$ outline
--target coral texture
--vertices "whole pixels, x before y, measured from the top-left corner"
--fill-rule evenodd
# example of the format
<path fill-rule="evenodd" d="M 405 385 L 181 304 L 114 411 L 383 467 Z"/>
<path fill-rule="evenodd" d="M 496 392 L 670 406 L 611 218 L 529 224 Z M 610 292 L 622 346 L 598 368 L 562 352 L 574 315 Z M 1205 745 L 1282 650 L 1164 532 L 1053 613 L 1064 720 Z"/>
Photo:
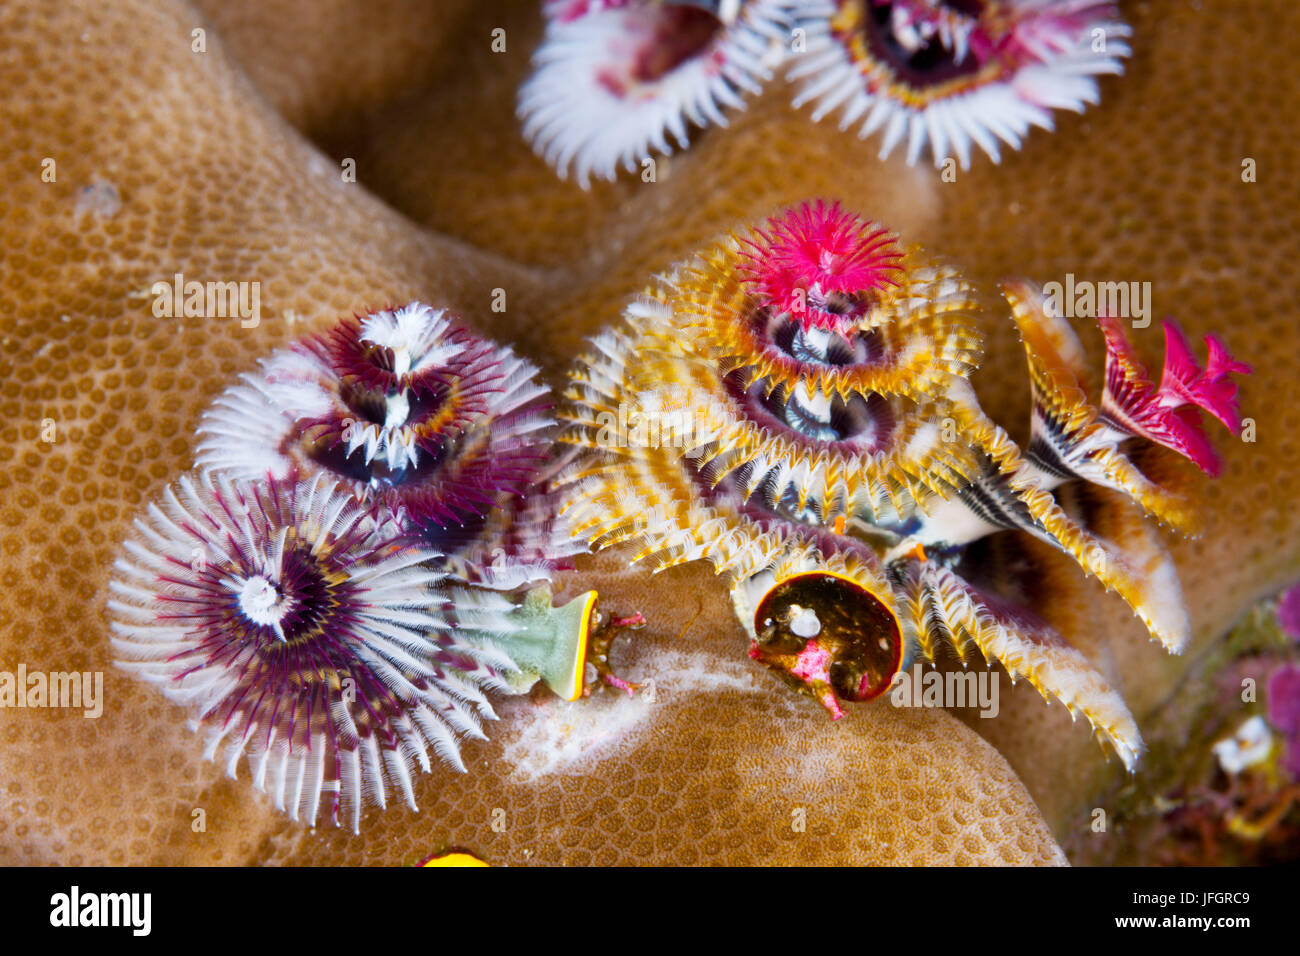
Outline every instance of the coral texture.
<path fill-rule="evenodd" d="M 1300 32 L 1296 5 L 1152 2 L 1126 8 L 1134 46 L 1123 79 L 1101 78 L 1102 107 L 1056 117 L 1056 130 L 948 182 L 792 109 L 779 84 L 659 166 L 654 184 L 631 177 L 582 192 L 530 153 L 513 112 L 543 25 L 536 3 L 376 4 L 331 0 L 329 17 L 314 3 L 64 3 L 21 0 L 0 7 L 4 193 L 0 198 L 0 554 L 6 583 L 0 620 L 0 669 L 105 671 L 105 711 L 97 721 L 65 709 L 0 710 L 0 860 L 78 863 L 411 862 L 453 845 L 491 862 L 1063 862 L 1057 842 L 1112 775 L 1094 745 L 1029 689 L 1009 696 L 996 720 L 883 710 L 832 725 L 811 702 L 785 703 L 774 678 L 729 665 L 741 636 L 722 586 L 706 568 L 677 569 L 650 584 L 615 560 L 585 559 L 571 589 L 597 586 L 610 606 L 640 610 L 651 623 L 642 640 L 614 651 L 629 678 L 656 681 L 656 698 L 606 695 L 600 708 L 656 708 L 644 735 L 612 716 L 542 697 L 498 709 L 516 731 L 465 753 L 469 776 L 428 774 L 415 784 L 419 815 L 398 807 L 366 823 L 367 841 L 303 830 L 203 759 L 173 704 L 111 670 L 104 602 L 116 550 L 134 515 L 192 462 L 202 409 L 264 354 L 345 314 L 386 302 L 437 301 L 536 362 L 553 381 L 644 280 L 722 231 L 813 195 L 831 195 L 960 262 L 975 284 L 990 289 L 1011 269 L 1036 277 L 1151 281 L 1157 316 L 1174 313 L 1190 340 L 1220 329 L 1256 375 L 1242 386 L 1242 407 L 1258 409 L 1252 443 L 1222 444 L 1222 477 L 1204 490 L 1202 537 L 1172 546 L 1194 626 L 1187 658 L 1151 654 L 1138 622 L 1042 554 L 1042 614 L 1122 687 L 1139 725 L 1245 606 L 1300 573 L 1296 475 L 1300 473 L 1300 371 L 1295 348 L 1293 250 L 1300 161 L 1285 118 L 1300 112 L 1300 92 L 1282 36 Z M 188 279 L 261 281 L 262 322 L 154 316 L 150 288 L 180 272 Z M 1001 421 L 1024 421 L 1028 400 L 1013 326 L 1000 317 L 983 328 L 993 360 L 973 377 L 982 405 Z M 1148 369 L 1157 367 L 1163 339 L 1157 321 L 1133 340 Z M 491 30 L 507 30 L 507 52 L 492 52 Z M 1100 344 L 1088 342 L 1090 367 L 1105 359 Z M 492 311 L 495 289 L 506 291 L 506 312 Z M 339 174 L 354 159 L 359 183 Z"/>

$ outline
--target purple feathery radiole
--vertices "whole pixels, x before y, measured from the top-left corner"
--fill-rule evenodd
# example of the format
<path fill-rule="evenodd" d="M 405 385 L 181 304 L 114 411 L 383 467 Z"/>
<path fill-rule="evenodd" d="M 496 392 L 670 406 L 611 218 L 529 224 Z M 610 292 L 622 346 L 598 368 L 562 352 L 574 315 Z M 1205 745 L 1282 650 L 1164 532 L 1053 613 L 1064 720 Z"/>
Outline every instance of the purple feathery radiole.
<path fill-rule="evenodd" d="M 300 341 L 263 361 L 262 368 L 222 394 L 202 417 L 197 465 L 246 479 L 327 474 L 381 514 L 396 515 L 403 527 L 444 552 L 459 542 L 481 546 L 495 512 L 517 510 L 531 497 L 545 492 L 536 483 L 550 454 L 554 427 L 548 390 L 536 381 L 537 368 L 511 351 L 456 326 L 450 313 L 416 303 L 343 321 L 329 333 Z"/>
<path fill-rule="evenodd" d="M 1294 585 L 1280 595 L 1277 613 L 1278 622 L 1284 633 L 1296 640 L 1300 641 L 1300 585 Z"/>
<path fill-rule="evenodd" d="M 511 662 L 491 638 L 508 630 L 509 598 L 483 590 L 468 594 L 432 561 L 437 553 L 412 543 L 392 521 L 378 521 L 347 491 L 321 476 L 308 481 L 243 481 L 209 472 L 180 478 L 139 520 L 116 565 L 108 607 L 119 666 L 160 687 L 168 698 L 188 707 L 211 760 L 224 745 L 228 773 L 234 777 L 240 758 L 247 755 L 256 787 L 272 794 L 276 806 L 314 825 L 323 803 L 333 823 L 358 829 L 365 804 L 385 806 L 392 791 L 414 809 L 413 772 L 432 769 L 431 753 L 461 770 L 458 737 L 483 737 L 479 722 L 495 717 L 484 691 L 507 688 Z"/>
<path fill-rule="evenodd" d="M 1269 677 L 1266 694 L 1269 723 L 1282 735 L 1281 766 L 1292 780 L 1300 781 L 1300 665 L 1288 663 L 1276 668 Z"/>

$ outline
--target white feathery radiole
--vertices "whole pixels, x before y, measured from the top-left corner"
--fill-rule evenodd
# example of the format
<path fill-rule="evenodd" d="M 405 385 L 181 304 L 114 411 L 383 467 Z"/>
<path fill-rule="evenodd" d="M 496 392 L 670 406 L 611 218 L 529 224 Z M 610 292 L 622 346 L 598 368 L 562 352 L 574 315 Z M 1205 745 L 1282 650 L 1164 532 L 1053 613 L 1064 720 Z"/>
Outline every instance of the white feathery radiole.
<path fill-rule="evenodd" d="M 548 29 L 534 57 L 534 72 L 521 89 L 518 110 L 526 140 L 565 179 L 571 174 L 583 189 L 589 188 L 592 177 L 612 181 L 620 168 L 633 173 L 651 153 L 666 155 L 689 144 L 689 127 L 727 126 L 725 111 L 744 109 L 744 95 L 757 94 L 788 48 L 788 34 L 776 0 L 732 0 L 718 4 L 647 0 L 581 5 L 561 1 L 547 4 Z"/>
<path fill-rule="evenodd" d="M 794 106 L 813 105 L 811 116 L 816 122 L 838 111 L 843 131 L 857 126 L 860 139 L 881 133 L 880 157 L 884 159 L 905 143 L 907 162 L 914 165 L 927 150 L 938 168 L 951 157 L 968 170 L 973 145 L 981 148 L 996 164 L 1001 159 L 1001 143 L 1018 150 L 1031 128 L 1053 129 L 1052 110 L 1080 112 L 1099 101 L 1098 75 L 1122 73 L 1130 32 L 1109 0 L 985 0 L 957 5 L 938 0 L 778 0 L 789 22 L 807 35 L 806 51 L 796 58 L 788 76 L 799 85 Z"/>
<path fill-rule="evenodd" d="M 454 324 L 452 314 L 417 302 L 344 321 L 326 334 L 309 337 L 273 353 L 252 373 L 217 398 L 200 420 L 197 467 L 248 480 L 326 475 L 352 490 L 356 498 L 394 510 L 404 508 L 410 522 L 422 528 L 450 528 L 492 509 L 501 495 L 521 495 L 545 456 L 554 422 L 536 367 L 513 353 Z"/>
<path fill-rule="evenodd" d="M 413 774 L 433 768 L 430 754 L 462 771 L 458 738 L 483 738 L 480 723 L 494 717 L 485 690 L 508 690 L 509 659 L 491 643 L 509 630 L 509 600 L 467 596 L 434 561 L 438 554 L 405 542 L 393 524 L 373 520 L 349 492 L 320 477 L 304 482 L 245 482 L 210 473 L 181 477 L 138 521 L 115 566 L 108 605 L 117 664 L 188 708 L 209 760 L 224 748 L 227 772 L 233 776 L 241 757 L 247 756 L 255 786 L 271 793 L 276 806 L 314 825 L 323 808 L 335 824 L 357 831 L 366 804 L 385 806 L 392 793 L 415 809 Z"/>

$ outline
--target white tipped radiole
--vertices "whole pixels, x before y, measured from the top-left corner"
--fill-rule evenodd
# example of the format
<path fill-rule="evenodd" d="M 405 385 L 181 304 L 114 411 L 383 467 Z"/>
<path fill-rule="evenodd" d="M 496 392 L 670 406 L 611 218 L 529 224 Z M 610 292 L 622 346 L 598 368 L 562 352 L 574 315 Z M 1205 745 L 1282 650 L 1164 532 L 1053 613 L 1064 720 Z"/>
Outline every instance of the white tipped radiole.
<path fill-rule="evenodd" d="M 241 375 L 243 384 L 227 389 L 205 413 L 199 428 L 198 466 L 249 479 L 288 477 L 296 464 L 289 450 L 291 441 L 307 422 L 322 425 L 333 416 L 341 423 L 337 430 L 344 458 L 356 457 L 366 465 L 379 461 L 391 472 L 419 466 L 420 451 L 410 424 L 412 403 L 407 391 L 395 391 L 384 397 L 384 404 L 369 420 L 341 400 L 343 374 L 356 371 L 332 353 L 329 342 L 317 340 L 277 351 L 264 361 L 260 373 Z M 418 302 L 402 308 L 372 313 L 360 321 L 355 334 L 356 350 L 385 350 L 393 379 L 404 380 L 463 361 L 473 347 L 461 338 L 447 336 L 453 330 L 448 314 Z"/>
<path fill-rule="evenodd" d="M 668 155 L 688 145 L 690 127 L 726 126 L 726 111 L 744 109 L 746 94 L 757 94 L 788 47 L 788 33 L 775 0 L 726 0 L 722 3 L 633 0 L 582 5 L 562 1 L 547 4 L 548 29 L 534 57 L 534 72 L 520 91 L 518 111 L 527 141 L 565 179 L 571 174 L 582 188 L 589 188 L 592 177 L 612 181 L 620 168 L 635 173 L 652 154 Z"/>
<path fill-rule="evenodd" d="M 359 829 L 364 809 L 396 798 L 416 809 L 416 778 L 442 764 L 464 772 L 459 742 L 484 736 L 481 723 L 495 718 L 488 693 L 524 694 L 540 679 L 568 698 L 582 693 L 587 636 L 595 624 L 595 592 L 555 609 L 544 584 L 580 548 L 557 517 L 545 472 L 555 421 L 534 365 L 458 325 L 450 313 L 418 303 L 342 319 L 334 328 L 276 351 L 214 402 L 199 425 L 198 471 L 179 477 L 137 521 L 114 568 L 107 608 L 117 664 L 186 708 L 208 759 L 221 760 L 232 777 L 245 757 L 254 783 L 294 819 Z"/>
<path fill-rule="evenodd" d="M 241 375 L 242 382 L 221 394 L 204 414 L 199 426 L 198 467 L 245 480 L 284 479 L 325 473 L 368 503 L 382 497 L 390 510 L 403 509 L 412 523 L 427 529 L 455 527 L 498 506 L 500 495 L 522 494 L 547 453 L 553 421 L 534 365 L 452 323 L 451 313 L 414 303 L 344 322 L 325 335 L 311 336 L 270 354 L 257 372 Z"/>
<path fill-rule="evenodd" d="M 512 666 L 493 642 L 512 631 L 511 603 L 502 595 L 500 613 L 484 614 L 481 599 L 465 594 L 434 561 L 438 554 L 406 542 L 391 523 L 374 522 L 351 494 L 320 477 L 306 482 L 248 482 L 208 473 L 180 478 L 139 520 L 114 569 L 108 605 L 117 664 L 188 708 L 209 760 L 224 749 L 226 769 L 233 777 L 241 757 L 247 757 L 255 786 L 270 793 L 276 806 L 313 825 L 322 815 L 356 831 L 366 804 L 384 806 L 394 794 L 414 810 L 413 773 L 432 769 L 433 756 L 463 772 L 458 739 L 484 737 L 479 724 L 495 717 L 484 691 L 508 691 Z"/>
<path fill-rule="evenodd" d="M 880 133 L 880 158 L 905 145 L 908 164 L 916 164 L 927 151 L 938 168 L 951 158 L 968 170 L 973 146 L 983 150 L 995 163 L 1000 161 L 1002 144 L 1018 150 L 1032 127 L 1053 130 L 1052 110 L 1080 112 L 1099 101 L 1098 75 L 1122 73 L 1130 28 L 1119 20 L 1113 3 L 1102 0 L 983 0 L 956 5 L 937 0 L 782 0 L 787 19 L 807 36 L 807 51 L 796 59 L 788 77 L 799 85 L 794 106 L 811 105 L 814 122 L 838 112 L 841 130 L 856 128 L 861 139 Z"/>

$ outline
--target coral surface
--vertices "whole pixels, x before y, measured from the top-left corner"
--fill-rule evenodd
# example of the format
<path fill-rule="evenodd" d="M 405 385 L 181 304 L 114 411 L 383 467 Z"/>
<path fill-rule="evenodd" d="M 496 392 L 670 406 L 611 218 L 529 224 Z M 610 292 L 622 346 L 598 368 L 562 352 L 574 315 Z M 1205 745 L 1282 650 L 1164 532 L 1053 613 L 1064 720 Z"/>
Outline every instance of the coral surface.
<path fill-rule="evenodd" d="M 289 822 L 266 798 L 204 760 L 176 706 L 112 669 L 105 606 L 113 561 L 135 515 L 193 461 L 202 410 L 265 354 L 344 315 L 395 302 L 438 302 L 538 364 L 552 383 L 645 280 L 721 232 L 812 196 L 830 195 L 959 262 L 977 287 L 992 289 L 1005 275 L 1151 282 L 1155 316 L 1176 315 L 1190 341 L 1219 331 L 1256 374 L 1241 386 L 1250 442 L 1221 442 L 1222 476 L 1202 486 L 1201 537 L 1171 544 L 1194 626 L 1186 656 L 1153 655 L 1131 613 L 1043 553 L 1038 611 L 1121 687 L 1139 727 L 1248 605 L 1299 577 L 1300 369 L 1296 341 L 1294 257 L 1300 161 L 1287 117 L 1300 114 L 1300 90 L 1283 37 L 1300 32 L 1300 8 L 1284 1 L 1125 4 L 1133 36 L 1123 78 L 1102 77 L 1100 107 L 1056 114 L 1056 129 L 948 181 L 797 111 L 779 81 L 659 166 L 655 183 L 632 176 L 582 192 L 532 154 L 513 111 L 543 27 L 538 3 L 272 0 L 13 2 L 0 6 L 0 177 L 0 568 L 0 671 L 104 671 L 104 714 L 95 720 L 68 709 L 0 708 L 0 861 L 39 863 L 413 863 L 453 846 L 490 862 L 948 862 L 1064 863 L 1060 844 L 1119 771 L 1027 686 L 1004 698 L 999 718 L 875 707 L 836 723 L 733 654 L 742 636 L 721 583 L 705 567 L 679 568 L 649 583 L 620 559 L 584 558 L 564 589 L 598 588 L 610 606 L 640 610 L 650 623 L 637 642 L 614 647 L 621 672 L 655 690 L 568 703 L 541 694 L 497 708 L 510 732 L 464 749 L 469 775 L 432 772 L 413 783 L 419 814 L 397 807 L 364 822 L 366 841 Z M 187 280 L 260 282 L 261 319 L 159 317 L 152 289 L 180 273 Z M 982 405 L 1000 421 L 1024 423 L 1029 402 L 1014 327 L 1000 314 L 984 328 L 990 359 L 972 378 Z M 1131 336 L 1146 367 L 1157 368 L 1164 338 L 1158 321 Z M 1105 359 L 1099 341 L 1086 342 L 1090 368 Z"/>

